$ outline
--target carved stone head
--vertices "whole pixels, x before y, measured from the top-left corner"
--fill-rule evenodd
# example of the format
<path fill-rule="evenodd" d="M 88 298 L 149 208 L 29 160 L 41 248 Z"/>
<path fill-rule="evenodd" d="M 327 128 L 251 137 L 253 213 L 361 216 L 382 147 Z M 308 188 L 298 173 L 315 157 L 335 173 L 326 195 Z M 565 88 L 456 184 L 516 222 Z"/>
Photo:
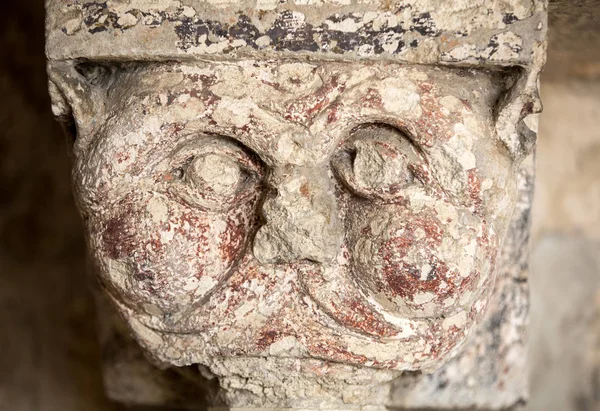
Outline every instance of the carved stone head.
<path fill-rule="evenodd" d="M 48 50 L 50 82 L 55 112 L 73 131 L 74 189 L 85 224 L 89 248 L 100 282 L 146 350 L 157 359 L 172 365 L 204 364 L 231 389 L 257 390 L 303 380 L 346 380 L 347 385 L 389 380 L 401 370 L 434 370 L 454 355 L 484 315 L 491 293 L 497 256 L 516 203 L 516 168 L 533 147 L 536 127 L 530 115 L 541 111 L 536 85 L 544 54 L 545 14 L 542 2 L 511 0 L 463 5 L 459 2 L 415 1 L 396 3 L 387 1 L 160 1 L 153 3 L 133 1 L 49 2 Z"/>

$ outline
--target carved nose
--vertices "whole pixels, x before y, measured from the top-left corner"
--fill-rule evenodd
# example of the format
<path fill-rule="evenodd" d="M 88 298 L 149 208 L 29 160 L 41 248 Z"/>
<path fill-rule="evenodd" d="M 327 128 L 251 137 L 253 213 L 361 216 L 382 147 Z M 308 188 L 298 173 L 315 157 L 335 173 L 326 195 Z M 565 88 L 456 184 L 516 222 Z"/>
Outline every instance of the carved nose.
<path fill-rule="evenodd" d="M 254 255 L 262 263 L 282 263 L 300 260 L 309 260 L 325 264 L 334 260 L 338 253 L 343 233 L 331 182 L 325 169 L 295 168 L 287 171 L 276 170 L 269 183 L 276 189 L 277 194 L 265 202 L 262 210 L 265 222 L 256 235 L 253 248 Z"/>

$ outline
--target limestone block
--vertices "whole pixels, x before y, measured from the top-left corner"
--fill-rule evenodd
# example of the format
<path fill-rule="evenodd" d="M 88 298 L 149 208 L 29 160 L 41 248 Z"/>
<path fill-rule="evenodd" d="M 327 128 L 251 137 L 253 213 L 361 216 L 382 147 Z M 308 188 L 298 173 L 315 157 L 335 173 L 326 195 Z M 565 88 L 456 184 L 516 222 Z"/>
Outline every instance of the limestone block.
<path fill-rule="evenodd" d="M 539 112 L 538 79 L 545 58 L 546 4 L 541 1 L 455 2 L 444 4 L 427 0 L 406 2 L 321 0 L 257 1 L 48 1 L 47 52 L 53 111 L 73 134 L 73 187 L 86 230 L 92 266 L 104 292 L 152 363 L 184 373 L 192 367 L 200 372 L 210 402 L 235 407 L 377 410 L 391 407 L 509 407 L 526 397 L 524 339 L 528 306 L 527 281 L 529 223 L 533 169 L 532 156 Z"/>

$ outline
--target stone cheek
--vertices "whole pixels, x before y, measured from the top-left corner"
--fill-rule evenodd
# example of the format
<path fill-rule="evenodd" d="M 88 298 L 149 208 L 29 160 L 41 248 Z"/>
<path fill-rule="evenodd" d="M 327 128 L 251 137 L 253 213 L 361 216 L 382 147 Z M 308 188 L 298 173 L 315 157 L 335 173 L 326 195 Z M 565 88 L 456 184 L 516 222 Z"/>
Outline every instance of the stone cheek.
<path fill-rule="evenodd" d="M 312 359 L 393 370 L 435 369 L 464 341 L 485 310 L 491 288 L 499 239 L 512 209 L 513 165 L 492 134 L 491 104 L 502 92 L 495 72 L 421 68 L 396 65 L 325 63 L 319 64 L 242 61 L 234 65 L 227 63 L 169 64 L 119 68 L 104 102 L 106 120 L 78 142 L 75 180 L 93 254 L 105 287 L 130 318 L 168 338 L 193 339 L 178 352 L 166 343 L 150 349 L 156 357 L 173 364 L 212 363 L 215 358 L 243 356 Z"/>
<path fill-rule="evenodd" d="M 481 274 L 490 275 L 486 262 L 491 256 L 479 247 L 479 240 L 490 235 L 482 220 L 464 211 L 456 213 L 455 221 L 448 217 L 443 222 L 434 207 L 412 210 L 404 206 L 388 205 L 377 208 L 356 205 L 349 222 L 349 235 L 353 261 L 353 276 L 364 292 L 392 313 L 407 318 L 434 318 L 461 307 L 483 292 Z"/>
<path fill-rule="evenodd" d="M 127 196 L 116 204 L 101 217 L 93 217 L 88 222 L 93 253 L 100 264 L 102 278 L 121 299 L 141 312 L 159 316 L 175 315 L 187 310 L 207 295 L 230 275 L 233 264 L 238 260 L 249 238 L 256 201 L 256 197 L 237 208 L 221 213 L 192 209 L 168 193 L 146 191 Z"/>

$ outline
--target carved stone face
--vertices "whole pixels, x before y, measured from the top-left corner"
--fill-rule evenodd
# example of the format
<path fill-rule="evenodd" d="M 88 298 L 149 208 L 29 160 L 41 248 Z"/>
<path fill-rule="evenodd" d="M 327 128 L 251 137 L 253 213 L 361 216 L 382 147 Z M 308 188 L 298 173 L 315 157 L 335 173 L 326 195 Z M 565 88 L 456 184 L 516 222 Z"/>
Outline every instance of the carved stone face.
<path fill-rule="evenodd" d="M 412 370 L 436 367 L 464 340 L 484 313 L 493 281 L 496 256 L 515 202 L 515 165 L 508 151 L 496 136 L 494 107 L 512 80 L 505 72 L 378 63 L 305 63 L 278 61 L 242 61 L 234 62 L 124 66 L 112 73 L 105 99 L 103 123 L 77 141 L 74 180 L 93 257 L 104 286 L 125 313 L 157 335 L 194 341 L 177 348 L 156 348 L 156 355 L 173 363 L 207 362 L 212 357 L 291 357 L 399 370 Z"/>

